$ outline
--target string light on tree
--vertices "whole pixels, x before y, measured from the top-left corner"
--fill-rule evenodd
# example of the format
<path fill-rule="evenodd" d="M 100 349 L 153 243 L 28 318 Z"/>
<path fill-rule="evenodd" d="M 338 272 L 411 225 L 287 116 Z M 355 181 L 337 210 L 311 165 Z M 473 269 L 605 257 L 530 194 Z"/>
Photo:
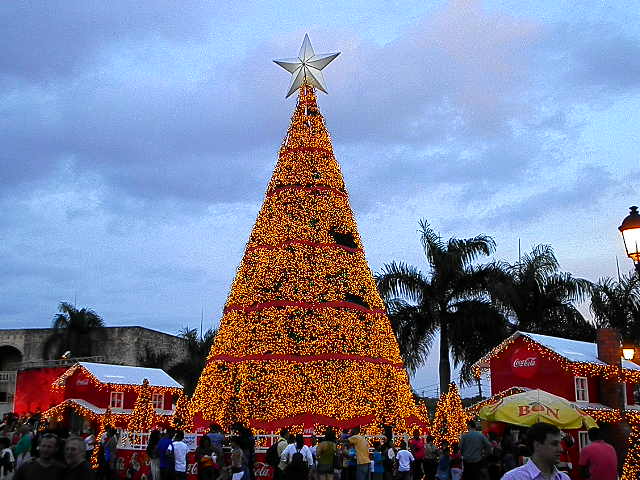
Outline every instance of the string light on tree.
<path fill-rule="evenodd" d="M 447 398 L 445 414 L 447 419 L 447 434 L 446 438 L 450 444 L 458 442 L 462 434 L 467 431 L 467 416 L 463 407 L 459 391 L 455 383 L 451 383 L 447 394 Z"/>
<path fill-rule="evenodd" d="M 447 397 L 447 393 L 442 393 L 437 402 L 433 420 L 431 434 L 434 440 L 434 445 L 440 448 L 446 437 L 446 419 Z"/>
<path fill-rule="evenodd" d="M 151 390 L 149 386 L 149 381 L 145 378 L 137 396 L 130 418 L 127 428 L 129 431 L 136 432 L 145 432 L 150 430 L 157 422 L 157 418 L 155 410 L 153 406 L 152 399 Z"/>
<path fill-rule="evenodd" d="M 327 92 L 321 72 L 338 54 L 316 55 L 306 36 L 297 59 L 275 61 L 293 75 L 288 95 L 298 90 L 298 100 L 260 211 L 227 299 L 217 336 L 192 399 L 190 409 L 196 418 L 226 426 L 237 421 L 250 425 L 252 421 L 269 422 L 309 413 L 327 416 L 339 422 L 370 415 L 373 424 L 386 424 L 405 429 L 408 419 L 423 419 L 423 411 L 416 405 L 393 331 L 367 262 L 344 182 L 323 117 L 318 109 L 315 88 Z"/>
<path fill-rule="evenodd" d="M 188 431 L 193 428 L 192 415 L 190 411 L 190 403 L 187 395 L 183 394 L 179 398 L 176 404 L 174 413 L 170 420 L 171 427 L 178 430 Z"/>

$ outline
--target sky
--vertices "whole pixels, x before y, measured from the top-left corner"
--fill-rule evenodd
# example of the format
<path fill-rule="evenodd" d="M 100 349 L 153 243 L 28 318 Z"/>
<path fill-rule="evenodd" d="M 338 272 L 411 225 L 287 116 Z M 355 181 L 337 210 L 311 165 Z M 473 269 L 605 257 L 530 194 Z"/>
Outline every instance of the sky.
<path fill-rule="evenodd" d="M 140 325 L 173 333 L 185 326 L 216 326 L 232 280 L 260 206 L 295 104 L 295 97 L 284 99 L 290 76 L 271 59 L 295 56 L 306 32 L 317 53 L 340 51 L 341 55 L 324 70 L 328 93 L 318 98 L 343 172 L 370 266 L 374 272 L 394 259 L 427 269 L 417 235 L 418 220 L 425 219 L 446 238 L 489 234 L 498 242 L 495 258 L 517 261 L 519 240 L 524 252 L 541 243 L 552 245 L 563 269 L 590 280 L 616 275 L 616 258 L 623 273 L 631 269 L 617 229 L 631 205 L 640 203 L 638 137 L 640 118 L 640 11 L 636 2 L 545 1 L 540 2 L 464 0 L 408 2 L 381 0 L 338 2 L 153 1 L 63 0 L 0 2 L 0 222 L 0 326 L 4 328 L 48 327 L 61 300 L 96 310 L 108 325 Z M 416 388 L 437 383 L 429 366 L 414 378 Z"/>

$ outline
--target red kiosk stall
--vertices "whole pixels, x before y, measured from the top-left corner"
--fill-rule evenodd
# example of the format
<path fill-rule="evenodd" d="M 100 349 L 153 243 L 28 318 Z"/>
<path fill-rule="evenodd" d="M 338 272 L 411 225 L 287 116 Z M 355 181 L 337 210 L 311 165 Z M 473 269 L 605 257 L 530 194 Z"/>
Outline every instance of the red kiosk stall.
<path fill-rule="evenodd" d="M 626 454 L 625 472 L 637 471 L 638 449 L 640 410 L 640 365 L 620 357 L 621 353 L 620 342 L 615 331 L 606 329 L 599 329 L 597 343 L 592 343 L 518 331 L 481 358 L 473 367 L 477 377 L 484 371 L 490 371 L 492 397 L 467 408 L 468 414 L 475 415 L 483 406 L 496 403 L 502 398 L 533 389 L 540 389 L 563 398 L 595 419 L 608 433 L 608 438 L 620 453 Z M 568 449 L 569 460 L 574 466 L 571 478 L 580 478 L 577 468 L 580 450 L 589 443 L 587 429 L 566 430 L 574 439 L 574 446 Z M 493 424 L 486 427 L 498 434 L 504 429 L 504 425 Z"/>

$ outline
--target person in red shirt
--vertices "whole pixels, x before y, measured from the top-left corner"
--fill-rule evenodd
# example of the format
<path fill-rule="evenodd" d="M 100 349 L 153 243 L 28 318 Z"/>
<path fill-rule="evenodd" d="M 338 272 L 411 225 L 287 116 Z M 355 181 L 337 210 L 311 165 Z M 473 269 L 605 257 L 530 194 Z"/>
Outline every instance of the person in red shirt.
<path fill-rule="evenodd" d="M 611 445 L 602 440 L 599 428 L 594 427 L 588 430 L 588 435 L 591 443 L 580 451 L 580 456 L 579 463 L 583 477 L 593 480 L 617 480 L 617 466 L 618 462 L 615 450 Z"/>
<path fill-rule="evenodd" d="M 414 480 L 420 480 L 423 476 L 423 466 L 425 455 L 425 444 L 422 438 L 420 438 L 420 432 L 416 429 L 413 433 L 413 438 L 409 440 L 409 448 L 415 460 L 413 466 L 413 476 Z"/>

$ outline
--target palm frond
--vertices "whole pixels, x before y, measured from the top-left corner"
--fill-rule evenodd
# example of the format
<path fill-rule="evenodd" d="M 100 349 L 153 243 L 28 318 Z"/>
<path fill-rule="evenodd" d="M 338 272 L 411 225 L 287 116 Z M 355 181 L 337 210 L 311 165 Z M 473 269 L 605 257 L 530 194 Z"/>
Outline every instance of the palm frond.
<path fill-rule="evenodd" d="M 489 256 L 495 251 L 496 245 L 494 240 L 492 237 L 485 235 L 479 235 L 475 237 L 467 239 L 463 239 L 451 238 L 448 243 L 448 252 L 460 260 L 461 265 L 465 266 L 469 265 L 479 257 L 482 256 Z"/>
<path fill-rule="evenodd" d="M 438 328 L 438 323 L 432 312 L 423 310 L 420 306 L 411 305 L 401 300 L 395 300 L 388 305 L 390 323 L 396 336 L 405 367 L 411 372 L 415 372 L 424 362 L 428 356 L 435 334 Z"/>
<path fill-rule="evenodd" d="M 462 365 L 460 379 L 462 384 L 468 384 L 472 379 L 471 368 L 474 362 L 479 359 L 511 334 L 513 330 L 504 316 L 491 302 L 478 300 L 463 300 L 454 305 L 451 312 L 446 316 L 449 329 L 449 335 L 452 357 L 456 366 Z"/>
<path fill-rule="evenodd" d="M 442 240 L 438 234 L 434 231 L 426 220 L 422 219 L 418 222 L 420 227 L 418 231 L 420 235 L 420 239 L 425 255 L 427 258 L 430 265 L 433 265 L 437 263 L 437 258 L 443 256 L 446 251 L 446 245 Z"/>
<path fill-rule="evenodd" d="M 376 274 L 375 278 L 378 290 L 383 299 L 388 299 L 394 297 L 402 297 L 419 305 L 424 300 L 424 292 L 428 287 L 429 283 L 418 270 L 417 268 L 401 262 L 399 263 L 393 262 L 390 264 L 385 264 L 379 274 Z"/>

